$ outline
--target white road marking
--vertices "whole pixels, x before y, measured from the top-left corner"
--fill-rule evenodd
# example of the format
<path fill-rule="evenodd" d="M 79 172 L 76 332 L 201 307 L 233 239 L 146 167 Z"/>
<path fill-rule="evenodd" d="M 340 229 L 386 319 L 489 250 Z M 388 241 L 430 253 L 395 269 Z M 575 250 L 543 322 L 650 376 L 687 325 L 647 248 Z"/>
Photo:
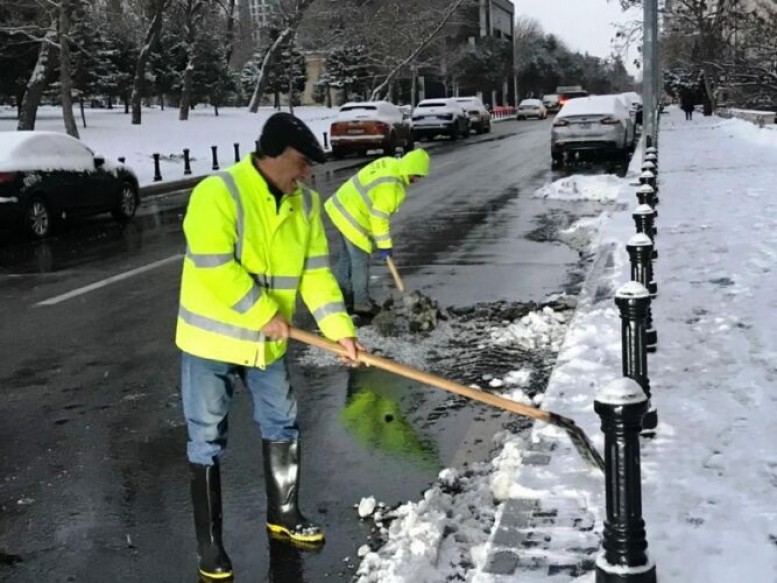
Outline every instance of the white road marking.
<path fill-rule="evenodd" d="M 172 262 L 181 260 L 184 256 L 183 254 L 178 254 L 126 272 L 111 277 L 51 298 L 38 302 L 35 306 L 47 306 L 54 305 L 95 290 L 140 274 Z"/>

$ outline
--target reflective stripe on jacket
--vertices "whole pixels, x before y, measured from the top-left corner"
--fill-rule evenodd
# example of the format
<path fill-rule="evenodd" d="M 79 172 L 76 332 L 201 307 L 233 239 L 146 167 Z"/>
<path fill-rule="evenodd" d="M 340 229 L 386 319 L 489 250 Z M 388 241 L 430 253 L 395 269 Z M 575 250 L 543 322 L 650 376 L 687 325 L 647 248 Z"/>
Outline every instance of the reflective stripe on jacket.
<path fill-rule="evenodd" d="M 287 342 L 266 340 L 260 330 L 279 311 L 287 321 L 292 322 L 298 291 L 326 336 L 334 340 L 355 336 L 353 324 L 345 310 L 340 290 L 329 268 L 327 243 L 321 218 L 321 202 L 316 192 L 300 187 L 292 195 L 284 195 L 278 210 L 275 198 L 249 156 L 239 163 L 199 183 L 191 195 L 183 225 L 187 246 L 183 267 L 175 344 L 183 351 L 203 358 L 249 366 L 264 368 L 285 354 Z"/>
<path fill-rule="evenodd" d="M 407 179 L 400 175 L 399 160 L 391 157 L 384 157 L 373 162 L 362 169 L 339 189 L 325 204 L 325 210 L 332 221 L 341 233 L 356 246 L 368 253 L 372 253 L 374 245 L 381 250 L 393 247 L 390 232 L 389 216 L 397 212 L 406 197 Z"/>

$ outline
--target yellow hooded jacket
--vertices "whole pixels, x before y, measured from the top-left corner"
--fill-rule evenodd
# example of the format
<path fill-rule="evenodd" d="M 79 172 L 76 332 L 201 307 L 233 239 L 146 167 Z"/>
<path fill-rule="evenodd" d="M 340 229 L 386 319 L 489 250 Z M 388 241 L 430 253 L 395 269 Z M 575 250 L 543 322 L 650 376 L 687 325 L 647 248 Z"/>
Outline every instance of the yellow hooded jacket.
<path fill-rule="evenodd" d="M 182 350 L 199 357 L 242 365 L 263 368 L 285 355 L 287 342 L 267 340 L 260 330 L 278 311 L 287 321 L 292 322 L 298 291 L 326 336 L 334 340 L 355 336 L 353 324 L 345 310 L 340 290 L 329 269 L 328 248 L 321 218 L 321 204 L 318 194 L 304 187 L 299 188 L 292 194 L 283 196 L 279 209 L 264 179 L 253 165 L 252 157 L 248 156 L 241 162 L 200 182 L 191 195 L 183 225 L 187 246 L 183 267 L 175 344 Z"/>
<path fill-rule="evenodd" d="M 380 158 L 364 167 L 351 179 L 342 186 L 325 204 L 325 210 L 334 224 L 346 239 L 367 253 L 371 253 L 374 247 L 381 249 L 388 249 L 393 247 L 390 231 L 389 217 L 396 213 L 406 198 L 405 188 L 409 183 L 409 176 L 427 176 L 429 168 L 429 156 L 423 149 L 411 151 L 400 159 L 389 157 Z"/>

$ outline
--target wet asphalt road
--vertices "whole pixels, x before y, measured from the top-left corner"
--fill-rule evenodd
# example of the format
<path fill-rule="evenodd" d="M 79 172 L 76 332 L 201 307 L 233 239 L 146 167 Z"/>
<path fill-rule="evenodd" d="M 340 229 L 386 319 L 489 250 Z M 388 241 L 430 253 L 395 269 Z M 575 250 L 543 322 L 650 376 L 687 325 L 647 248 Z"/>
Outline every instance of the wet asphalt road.
<path fill-rule="evenodd" d="M 148 200 L 134 223 L 121 227 L 102 217 L 79 222 L 53 240 L 35 244 L 0 235 L 0 391 L 0 580 L 17 582 L 196 581 L 195 546 L 189 499 L 184 427 L 179 399 L 178 356 L 173 341 L 183 239 L 180 225 L 187 196 L 177 195 Z M 304 456 L 302 502 L 308 513 L 326 525 L 327 543 L 319 552 L 303 552 L 267 540 L 263 520 L 265 508 L 260 449 L 245 390 L 237 393 L 231 415 L 229 452 L 223 463 L 225 543 L 235 565 L 237 581 L 312 582 L 349 581 L 358 563 L 356 550 L 368 540 L 371 524 L 359 521 L 354 505 L 370 494 L 390 506 L 419 496 L 443 466 L 468 464 L 489 457 L 489 437 L 509 420 L 502 414 L 471 404 L 452 406 L 446 394 L 379 371 L 294 366 L 293 379 L 299 397 Z M 549 122 L 499 123 L 492 137 L 433 148 L 433 175 L 414 188 L 393 224 L 397 258 L 407 285 L 436 299 L 442 306 L 463 307 L 479 303 L 540 301 L 552 292 L 576 292 L 581 268 L 577 252 L 559 243 L 531 235 L 540 225 L 567 223 L 598 208 L 531 198 L 535 190 L 560 175 L 550 171 Z M 314 185 L 326 198 L 354 170 L 323 171 Z M 389 272 L 377 267 L 374 288 L 378 299 L 391 295 Z M 72 298 L 61 295 L 123 273 L 124 277 Z M 456 369 L 437 372 L 456 378 Z"/>

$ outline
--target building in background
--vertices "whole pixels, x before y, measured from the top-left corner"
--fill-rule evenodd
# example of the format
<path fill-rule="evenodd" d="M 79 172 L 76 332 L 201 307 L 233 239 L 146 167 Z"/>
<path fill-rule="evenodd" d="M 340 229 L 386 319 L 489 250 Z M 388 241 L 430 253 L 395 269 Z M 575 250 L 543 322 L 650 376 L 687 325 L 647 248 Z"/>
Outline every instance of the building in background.
<path fill-rule="evenodd" d="M 247 3 L 248 7 L 248 12 L 256 31 L 260 31 L 268 29 L 273 25 L 279 13 L 279 0 L 240 0 Z"/>

